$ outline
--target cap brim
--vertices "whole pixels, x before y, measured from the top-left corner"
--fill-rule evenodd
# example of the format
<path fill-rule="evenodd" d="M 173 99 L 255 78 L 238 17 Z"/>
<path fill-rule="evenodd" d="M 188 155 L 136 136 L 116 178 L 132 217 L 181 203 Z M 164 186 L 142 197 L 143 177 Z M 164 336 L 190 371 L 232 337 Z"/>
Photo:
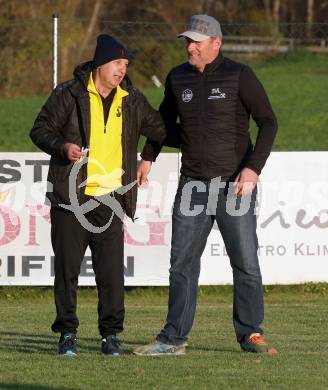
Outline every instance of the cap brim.
<path fill-rule="evenodd" d="M 194 41 L 199 41 L 197 42 L 203 41 L 209 38 L 209 36 L 207 35 L 201 34 L 197 32 L 191 31 L 186 31 L 178 35 L 178 39 L 179 38 L 183 37 L 192 39 Z"/>

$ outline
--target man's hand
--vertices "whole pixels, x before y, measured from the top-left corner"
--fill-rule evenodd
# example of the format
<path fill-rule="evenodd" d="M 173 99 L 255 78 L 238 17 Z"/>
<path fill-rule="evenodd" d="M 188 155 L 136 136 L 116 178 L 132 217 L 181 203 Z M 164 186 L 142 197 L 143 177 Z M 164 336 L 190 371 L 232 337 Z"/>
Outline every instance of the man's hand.
<path fill-rule="evenodd" d="M 152 162 L 150 161 L 141 160 L 137 170 L 137 179 L 138 187 L 146 187 L 148 183 L 148 179 L 147 178 L 150 171 Z"/>
<path fill-rule="evenodd" d="M 65 143 L 64 145 L 64 149 L 68 159 L 71 161 L 78 161 L 83 155 L 80 146 L 77 145 L 72 143 Z"/>
<path fill-rule="evenodd" d="M 258 176 L 256 172 L 249 168 L 244 168 L 235 179 L 235 195 L 239 197 L 244 196 L 249 194 L 253 191 L 257 184 L 258 180 Z"/>

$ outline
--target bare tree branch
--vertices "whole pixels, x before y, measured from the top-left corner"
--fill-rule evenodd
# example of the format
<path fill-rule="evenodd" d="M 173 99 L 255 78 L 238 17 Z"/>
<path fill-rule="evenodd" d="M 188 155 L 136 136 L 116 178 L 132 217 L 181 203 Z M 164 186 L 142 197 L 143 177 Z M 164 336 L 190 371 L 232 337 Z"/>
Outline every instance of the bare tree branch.
<path fill-rule="evenodd" d="M 171 13 L 172 8 L 168 7 L 167 6 L 166 8 L 161 0 L 152 0 L 152 6 L 150 7 L 143 7 L 143 9 L 148 12 L 146 13 L 152 14 L 152 13 L 156 15 L 161 17 L 165 23 L 167 23 L 171 28 L 174 34 L 177 34 L 178 32 L 176 25 L 176 24 L 173 20 Z"/>
<path fill-rule="evenodd" d="M 312 29 L 314 12 L 314 0 L 307 0 L 307 24 L 306 28 L 307 32 L 307 38 L 311 38 L 312 33 Z"/>
<path fill-rule="evenodd" d="M 99 14 L 103 1 L 104 0 L 97 0 L 94 6 L 91 18 L 83 40 L 81 45 L 79 46 L 78 57 L 79 60 L 82 56 L 84 51 L 94 31 Z"/>
<path fill-rule="evenodd" d="M 323 1 L 325 2 L 322 2 L 318 8 L 320 10 L 321 10 L 325 9 L 328 5 L 328 1 Z"/>
<path fill-rule="evenodd" d="M 271 21 L 272 19 L 271 8 L 270 4 L 270 0 L 263 0 L 263 1 L 265 12 L 266 17 L 267 21 Z"/>

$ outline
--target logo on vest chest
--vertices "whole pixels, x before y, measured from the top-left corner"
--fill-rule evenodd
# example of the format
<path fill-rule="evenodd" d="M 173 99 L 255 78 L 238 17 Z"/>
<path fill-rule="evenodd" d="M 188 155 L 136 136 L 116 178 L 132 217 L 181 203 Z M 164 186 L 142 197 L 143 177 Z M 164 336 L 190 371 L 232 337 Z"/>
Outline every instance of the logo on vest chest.
<path fill-rule="evenodd" d="M 220 88 L 212 88 L 211 91 L 211 95 L 207 98 L 210 99 L 225 99 L 226 97 L 226 93 L 221 91 L 220 92 Z"/>
<path fill-rule="evenodd" d="M 182 97 L 183 102 L 186 102 L 187 103 L 191 101 L 193 97 L 193 92 L 189 89 L 185 89 L 182 93 L 181 97 Z"/>
<path fill-rule="evenodd" d="M 121 106 L 118 106 L 116 112 L 116 117 L 120 117 L 122 114 L 122 110 Z"/>

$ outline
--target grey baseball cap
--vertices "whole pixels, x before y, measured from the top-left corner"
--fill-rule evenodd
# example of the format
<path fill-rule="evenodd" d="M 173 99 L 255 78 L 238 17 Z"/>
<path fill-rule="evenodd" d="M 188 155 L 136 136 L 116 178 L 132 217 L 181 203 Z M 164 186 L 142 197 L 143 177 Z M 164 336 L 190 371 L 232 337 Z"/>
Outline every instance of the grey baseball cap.
<path fill-rule="evenodd" d="M 207 15 L 203 14 L 201 15 L 195 15 L 191 16 L 188 22 L 187 29 L 186 31 L 178 35 L 178 38 L 182 37 L 186 37 L 191 39 L 195 41 L 202 41 L 210 37 L 218 37 L 222 38 L 222 33 L 220 25 L 218 21 L 214 18 Z"/>

